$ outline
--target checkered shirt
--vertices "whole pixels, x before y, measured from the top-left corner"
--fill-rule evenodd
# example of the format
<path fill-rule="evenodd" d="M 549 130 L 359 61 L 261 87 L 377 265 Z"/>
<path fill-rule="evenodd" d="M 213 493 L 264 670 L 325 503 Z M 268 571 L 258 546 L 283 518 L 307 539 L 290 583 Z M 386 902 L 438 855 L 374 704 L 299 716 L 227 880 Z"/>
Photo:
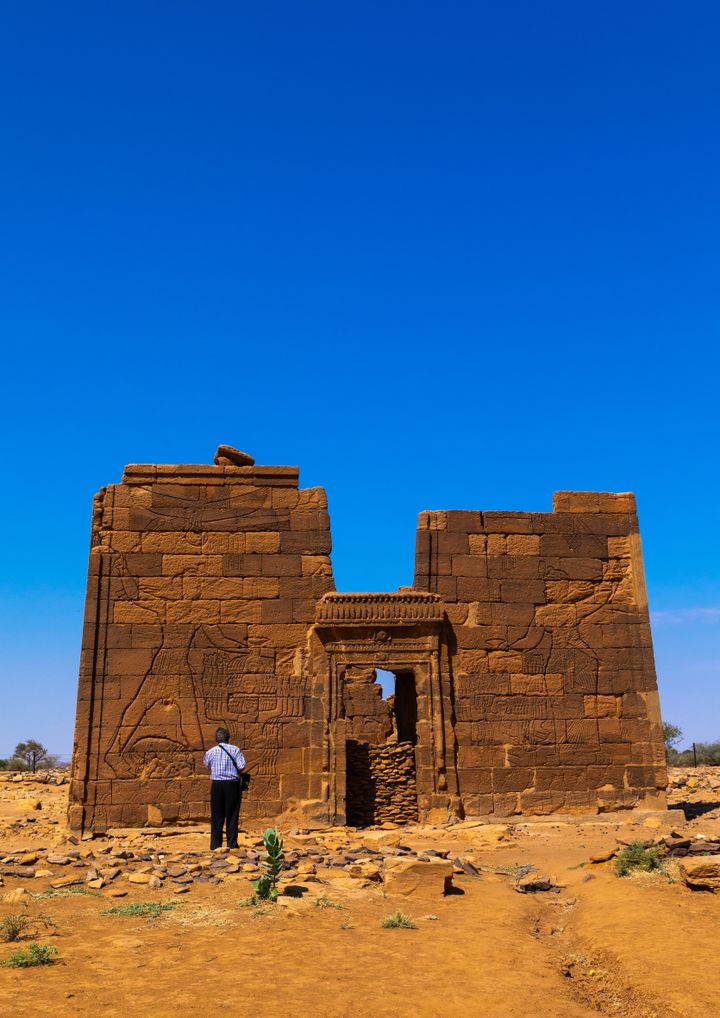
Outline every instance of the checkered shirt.
<path fill-rule="evenodd" d="M 212 780 L 216 781 L 237 780 L 238 774 L 227 753 L 231 755 L 236 762 L 238 770 L 242 771 L 245 767 L 245 759 L 241 750 L 234 745 L 221 743 L 213 747 L 205 753 L 203 763 L 206 768 L 210 768 Z M 226 753 L 220 746 L 225 746 Z"/>

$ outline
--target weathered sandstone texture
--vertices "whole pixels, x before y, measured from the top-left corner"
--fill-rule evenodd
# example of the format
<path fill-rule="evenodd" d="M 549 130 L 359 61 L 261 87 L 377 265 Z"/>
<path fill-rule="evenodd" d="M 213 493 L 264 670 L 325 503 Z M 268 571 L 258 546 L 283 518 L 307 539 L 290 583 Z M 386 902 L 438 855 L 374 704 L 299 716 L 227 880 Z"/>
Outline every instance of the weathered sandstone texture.
<path fill-rule="evenodd" d="M 127 466 L 121 484 L 107 486 L 95 497 L 70 805 L 70 823 L 76 830 L 204 819 L 208 811 L 208 778 L 201 759 L 222 722 L 246 753 L 253 784 L 243 803 L 243 819 L 287 817 L 299 824 L 440 821 L 455 816 L 589 812 L 664 806 L 666 772 L 635 500 L 631 494 L 557 492 L 552 513 L 445 511 L 420 513 L 414 586 L 394 593 L 335 593 L 332 573 L 330 527 L 324 489 L 298 489 L 298 468 L 257 466 L 248 455 L 221 445 L 213 465 Z M 396 674 L 395 695 L 384 700 L 374 674 L 377 667 Z"/>

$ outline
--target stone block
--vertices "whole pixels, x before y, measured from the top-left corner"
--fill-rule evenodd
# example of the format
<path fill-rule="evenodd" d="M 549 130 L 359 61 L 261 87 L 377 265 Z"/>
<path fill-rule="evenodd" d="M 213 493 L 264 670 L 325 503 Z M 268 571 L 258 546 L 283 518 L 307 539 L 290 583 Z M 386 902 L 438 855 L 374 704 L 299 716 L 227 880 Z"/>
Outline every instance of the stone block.
<path fill-rule="evenodd" d="M 263 571 L 263 556 L 259 554 L 245 554 L 226 554 L 222 556 L 222 574 L 227 577 L 258 577 L 262 575 Z"/>
<path fill-rule="evenodd" d="M 141 602 L 127 601 L 115 601 L 113 608 L 113 622 L 118 623 L 161 623 L 165 621 L 166 602 L 161 600 L 150 601 L 149 599 Z"/>
<path fill-rule="evenodd" d="M 276 599 L 268 599 L 261 602 L 261 615 L 260 619 L 261 623 L 289 623 L 293 622 L 293 600 L 278 598 Z"/>
<path fill-rule="evenodd" d="M 245 533 L 223 532 L 206 532 L 200 535 L 202 539 L 201 547 L 202 553 L 211 555 L 220 554 L 242 554 L 246 552 L 246 537 Z M 176 549 L 167 549 L 171 551 Z"/>
<path fill-rule="evenodd" d="M 168 602 L 166 612 L 166 620 L 171 623 L 220 623 L 220 600 L 198 600 L 190 601 L 176 601 Z"/>
<path fill-rule="evenodd" d="M 466 555 L 470 553 L 469 541 L 470 537 L 467 533 L 461 532 L 440 532 L 431 534 L 431 548 L 433 557 L 439 554 L 450 555 Z"/>
<path fill-rule="evenodd" d="M 466 790 L 461 783 L 460 788 L 462 795 L 466 817 L 480 817 L 492 815 L 493 810 L 493 796 L 476 794 L 470 790 Z"/>
<path fill-rule="evenodd" d="M 526 535 L 510 534 L 507 538 L 507 554 L 511 556 L 536 556 L 540 554 L 540 535 Z"/>
<path fill-rule="evenodd" d="M 386 894 L 425 899 L 439 898 L 452 890 L 453 867 L 450 861 L 438 859 L 423 861 L 398 857 L 390 857 L 385 859 L 384 888 Z"/>
<path fill-rule="evenodd" d="M 468 534 L 478 534 L 483 533 L 483 515 L 479 511 L 467 510 L 452 510 L 445 513 L 445 523 L 447 531 L 453 531 Z"/>
<path fill-rule="evenodd" d="M 164 554 L 161 556 L 162 562 L 162 574 L 168 576 L 180 575 L 184 577 L 189 575 L 206 576 L 223 576 L 222 568 L 224 556 L 218 555 L 188 555 Z"/>
<path fill-rule="evenodd" d="M 487 555 L 487 575 L 492 578 L 503 579 L 514 579 L 521 580 L 526 579 L 535 580 L 544 578 L 544 570 L 542 560 L 534 556 L 519 556 L 505 554 L 501 555 Z"/>
<path fill-rule="evenodd" d="M 545 586 L 542 580 L 501 580 L 502 601 L 532 603 L 540 605 L 544 603 L 546 599 Z"/>
<path fill-rule="evenodd" d="M 494 768 L 492 772 L 493 788 L 496 793 L 515 792 L 520 792 L 533 786 L 534 778 L 533 770 L 530 768 L 508 767 L 502 768 Z M 484 789 L 478 789 L 478 791 L 484 791 Z"/>
<path fill-rule="evenodd" d="M 489 535 L 495 533 L 506 535 L 515 534 L 532 534 L 535 528 L 533 513 L 489 511 L 483 513 L 484 532 Z"/>
<path fill-rule="evenodd" d="M 457 577 L 487 577 L 487 561 L 484 557 L 468 555 L 454 555 L 447 564 L 447 572 Z"/>
<path fill-rule="evenodd" d="M 251 532 L 245 535 L 245 553 L 255 553 L 272 554 L 280 552 L 281 534 L 276 531 L 268 531 L 264 532 Z"/>
<path fill-rule="evenodd" d="M 520 792 L 508 792 L 506 793 L 497 793 L 493 795 L 493 813 L 499 817 L 507 817 L 522 813 L 521 798 Z"/>
<path fill-rule="evenodd" d="M 293 577 L 301 575 L 301 563 L 302 559 L 300 555 L 295 555 L 284 554 L 280 555 L 264 555 L 260 556 L 262 561 L 262 575 L 270 577 Z"/>
<path fill-rule="evenodd" d="M 487 536 L 482 534 L 468 534 L 468 550 L 471 555 L 484 555 L 487 551 Z"/>
<path fill-rule="evenodd" d="M 680 874 L 685 884 L 694 890 L 702 890 L 720 892 L 720 856 L 686 856 L 680 861 L 678 866 Z"/>
<path fill-rule="evenodd" d="M 163 571 L 162 564 L 163 556 L 159 554 L 130 553 L 123 556 L 124 562 L 124 566 L 128 575 L 137 577 L 144 576 L 161 576 Z"/>
<path fill-rule="evenodd" d="M 162 532 L 155 532 L 151 531 L 141 533 L 141 544 L 143 553 L 178 554 L 176 555 L 199 554 L 211 550 L 203 548 L 203 535 L 194 533 Z"/>
<path fill-rule="evenodd" d="M 458 750 L 458 764 L 460 768 L 467 769 L 503 767 L 505 762 L 505 749 L 499 746 L 459 745 Z"/>
<path fill-rule="evenodd" d="M 445 597 L 444 589 L 453 590 L 452 600 L 469 601 L 501 601 L 501 582 L 497 579 L 485 579 L 481 577 L 459 577 L 458 579 L 452 578 L 445 578 L 442 584 L 438 583 L 437 592 Z"/>

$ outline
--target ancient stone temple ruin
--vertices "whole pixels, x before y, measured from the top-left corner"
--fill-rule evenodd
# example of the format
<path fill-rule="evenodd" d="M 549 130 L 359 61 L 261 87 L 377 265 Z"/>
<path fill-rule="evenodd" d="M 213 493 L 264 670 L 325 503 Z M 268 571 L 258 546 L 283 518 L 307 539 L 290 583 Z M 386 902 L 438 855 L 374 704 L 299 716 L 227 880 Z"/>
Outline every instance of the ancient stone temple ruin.
<path fill-rule="evenodd" d="M 135 465 L 126 467 L 121 483 L 106 487 L 95 497 L 69 818 L 74 829 L 196 821 L 208 816 L 208 778 L 201 761 L 219 723 L 226 725 L 246 755 L 253 782 L 243 801 L 243 819 L 276 819 L 301 824 L 444 821 L 450 816 L 583 813 L 664 806 L 665 764 L 637 516 L 632 494 L 556 492 L 552 512 L 425 511 L 418 518 L 414 585 L 387 593 L 336 593 L 332 575 L 330 525 L 324 489 L 299 489 L 297 467 L 256 465 L 250 456 L 221 445 L 212 465 Z M 395 675 L 394 694 L 384 699 L 376 669 Z"/>

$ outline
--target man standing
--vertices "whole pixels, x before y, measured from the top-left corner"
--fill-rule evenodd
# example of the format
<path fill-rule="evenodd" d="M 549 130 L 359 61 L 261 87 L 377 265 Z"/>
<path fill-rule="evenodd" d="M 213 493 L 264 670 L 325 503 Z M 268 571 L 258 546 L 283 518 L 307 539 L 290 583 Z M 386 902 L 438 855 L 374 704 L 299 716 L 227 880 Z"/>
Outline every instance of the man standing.
<path fill-rule="evenodd" d="M 221 847 L 225 827 L 228 848 L 237 848 L 238 824 L 241 799 L 241 784 L 240 775 L 245 767 L 245 759 L 241 749 L 229 743 L 230 735 L 226 728 L 218 728 L 215 733 L 217 744 L 204 754 L 204 766 L 211 770 L 211 850 Z"/>

